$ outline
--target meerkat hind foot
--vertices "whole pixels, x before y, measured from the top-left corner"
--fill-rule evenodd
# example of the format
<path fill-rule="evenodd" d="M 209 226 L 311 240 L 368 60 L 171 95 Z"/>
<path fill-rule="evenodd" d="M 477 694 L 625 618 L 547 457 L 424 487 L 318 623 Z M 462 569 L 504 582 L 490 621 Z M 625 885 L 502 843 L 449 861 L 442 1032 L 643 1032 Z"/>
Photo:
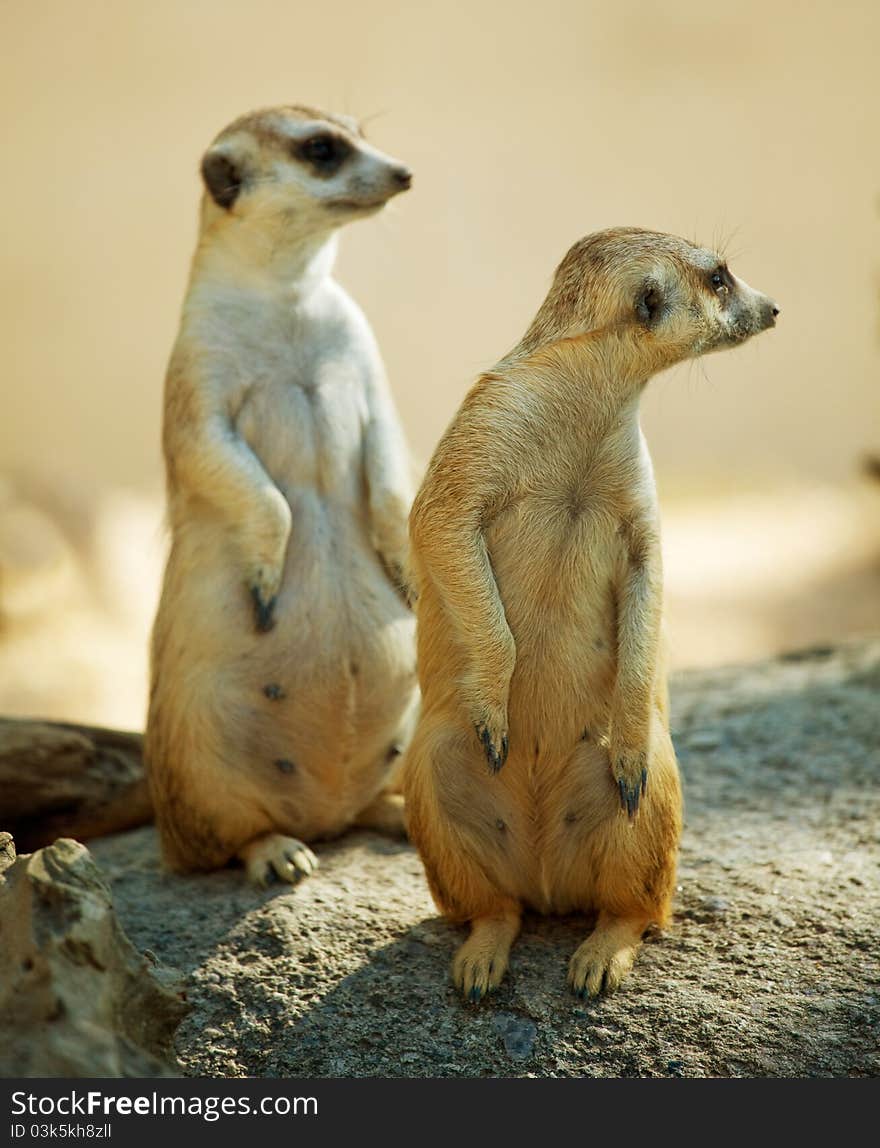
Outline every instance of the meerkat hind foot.
<path fill-rule="evenodd" d="M 250 842 L 238 851 L 238 857 L 243 863 L 250 881 L 262 888 L 275 879 L 295 884 L 312 873 L 318 868 L 318 859 L 308 846 L 296 838 L 270 833 Z"/>
<path fill-rule="evenodd" d="M 408 838 L 403 795 L 392 793 L 383 793 L 378 796 L 357 815 L 354 823 L 355 827 L 372 830 L 389 836 L 404 839 Z"/>
<path fill-rule="evenodd" d="M 601 914 L 594 930 L 575 952 L 570 960 L 568 978 L 572 992 L 581 997 L 595 997 L 604 991 L 611 992 L 619 986 L 631 969 L 641 943 L 641 937 L 649 921 L 616 918 L 607 914 Z"/>
<path fill-rule="evenodd" d="M 454 983 L 466 999 L 476 1003 L 499 986 L 507 969 L 510 949 L 520 927 L 519 913 L 512 912 L 498 916 L 477 918 L 472 921 L 470 937 L 459 948 L 454 958 L 452 971 Z"/>

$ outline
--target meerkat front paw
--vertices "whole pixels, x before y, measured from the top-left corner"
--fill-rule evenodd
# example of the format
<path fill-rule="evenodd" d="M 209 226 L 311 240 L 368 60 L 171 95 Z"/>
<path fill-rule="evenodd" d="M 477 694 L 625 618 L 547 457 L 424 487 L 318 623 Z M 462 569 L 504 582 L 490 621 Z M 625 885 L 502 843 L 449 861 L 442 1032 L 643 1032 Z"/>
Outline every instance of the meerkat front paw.
<path fill-rule="evenodd" d="M 267 599 L 261 586 L 257 583 L 251 583 L 250 588 L 256 629 L 263 634 L 273 628 L 275 624 L 274 611 L 278 595 L 273 595 Z"/>
<path fill-rule="evenodd" d="M 612 743 L 611 756 L 612 773 L 617 786 L 621 807 L 627 814 L 630 820 L 634 819 L 639 809 L 640 799 L 646 792 L 648 776 L 648 755 L 646 750 L 638 750 L 627 747 L 615 747 Z"/>
<path fill-rule="evenodd" d="M 470 709 L 472 723 L 492 773 L 498 773 L 507 760 L 509 745 L 507 703 L 506 698 L 502 701 L 498 700 L 482 702 L 476 698 L 471 701 Z"/>
<path fill-rule="evenodd" d="M 244 864 L 249 879 L 259 887 L 265 887 L 275 879 L 295 884 L 318 868 L 318 859 L 308 846 L 297 839 L 273 833 L 257 839 L 240 849 L 238 856 Z"/>
<path fill-rule="evenodd" d="M 493 681 L 477 678 L 476 674 L 465 684 L 464 694 L 476 734 L 492 772 L 497 773 L 507 761 L 509 746 L 508 706 L 509 685 L 513 665 L 509 670 L 497 675 Z"/>
<path fill-rule="evenodd" d="M 473 723 L 478 738 L 483 748 L 488 764 L 493 773 L 498 773 L 507 760 L 509 748 L 509 737 L 507 729 L 507 720 L 506 715 L 493 717 L 488 716 L 479 718 Z"/>
<path fill-rule="evenodd" d="M 245 554 L 254 556 L 256 560 L 251 562 L 247 580 L 248 589 L 252 600 L 255 628 L 260 632 L 266 632 L 272 629 L 275 623 L 275 609 L 283 575 L 285 557 L 291 528 L 291 512 L 287 501 L 277 488 L 272 487 L 267 491 L 262 506 L 264 513 L 258 530 L 252 527 L 247 537 L 243 539 Z"/>

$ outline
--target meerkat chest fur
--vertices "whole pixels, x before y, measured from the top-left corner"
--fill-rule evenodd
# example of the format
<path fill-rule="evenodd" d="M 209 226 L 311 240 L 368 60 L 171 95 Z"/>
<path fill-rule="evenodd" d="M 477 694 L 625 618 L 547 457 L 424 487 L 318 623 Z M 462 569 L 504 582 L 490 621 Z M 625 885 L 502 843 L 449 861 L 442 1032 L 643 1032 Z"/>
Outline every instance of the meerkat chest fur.
<path fill-rule="evenodd" d="M 199 291 L 195 329 L 188 333 L 211 362 L 209 385 L 223 392 L 233 431 L 243 438 L 289 501 L 306 489 L 354 506 L 361 500 L 361 453 L 363 433 L 368 417 L 366 386 L 382 368 L 373 336 L 363 314 L 338 284 L 328 278 L 304 300 L 281 291 L 274 295 L 220 286 Z"/>
<path fill-rule="evenodd" d="M 592 722 L 599 728 L 606 724 L 617 663 L 616 593 L 639 547 L 656 544 L 659 527 L 653 472 L 635 401 L 608 416 L 576 394 L 561 397 L 558 385 L 545 397 L 533 388 L 524 411 L 523 429 L 541 425 L 548 449 L 532 449 L 520 482 L 486 524 L 487 548 L 517 652 L 510 702 L 511 727 L 530 744 L 533 736 L 569 745 L 577 722 Z"/>

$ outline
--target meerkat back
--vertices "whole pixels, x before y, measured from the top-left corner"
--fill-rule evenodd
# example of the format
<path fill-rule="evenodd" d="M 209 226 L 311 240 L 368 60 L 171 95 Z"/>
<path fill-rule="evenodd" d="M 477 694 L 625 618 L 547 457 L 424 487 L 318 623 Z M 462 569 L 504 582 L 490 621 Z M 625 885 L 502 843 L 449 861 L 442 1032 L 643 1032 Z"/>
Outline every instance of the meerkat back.
<path fill-rule="evenodd" d="M 318 863 L 306 842 L 337 834 L 354 823 L 402 832 L 402 800 L 396 791 L 397 758 L 406 740 L 415 702 L 414 623 L 402 588 L 411 487 L 409 456 L 374 337 L 362 312 L 330 275 L 342 224 L 374 213 L 412 182 L 408 169 L 366 143 L 355 121 L 305 108 L 285 106 L 244 116 L 220 133 L 203 158 L 200 232 L 178 335 L 167 372 L 163 434 L 171 546 L 153 637 L 145 754 L 165 859 L 174 869 L 211 869 L 238 857 L 254 880 L 297 880 Z"/>

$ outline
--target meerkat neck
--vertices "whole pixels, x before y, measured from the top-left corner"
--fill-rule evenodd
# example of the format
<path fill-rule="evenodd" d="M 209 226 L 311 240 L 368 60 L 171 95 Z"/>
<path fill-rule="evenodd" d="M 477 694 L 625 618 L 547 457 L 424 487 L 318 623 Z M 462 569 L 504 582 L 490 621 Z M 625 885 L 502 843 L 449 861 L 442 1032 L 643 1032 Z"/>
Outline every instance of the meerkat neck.
<path fill-rule="evenodd" d="M 227 227 L 203 230 L 193 261 L 192 281 L 224 282 L 277 294 L 285 294 L 300 298 L 308 296 L 331 274 L 338 247 L 337 233 L 333 230 L 314 234 L 279 233 L 248 225 L 248 221 L 242 219 Z"/>
<path fill-rule="evenodd" d="M 624 323 L 603 328 L 564 335 L 534 347 L 528 335 L 496 368 L 536 371 L 564 385 L 578 404 L 605 411 L 612 415 L 630 409 L 637 415 L 640 397 L 650 376 L 639 365 L 639 356 L 633 353 L 633 330 Z"/>

